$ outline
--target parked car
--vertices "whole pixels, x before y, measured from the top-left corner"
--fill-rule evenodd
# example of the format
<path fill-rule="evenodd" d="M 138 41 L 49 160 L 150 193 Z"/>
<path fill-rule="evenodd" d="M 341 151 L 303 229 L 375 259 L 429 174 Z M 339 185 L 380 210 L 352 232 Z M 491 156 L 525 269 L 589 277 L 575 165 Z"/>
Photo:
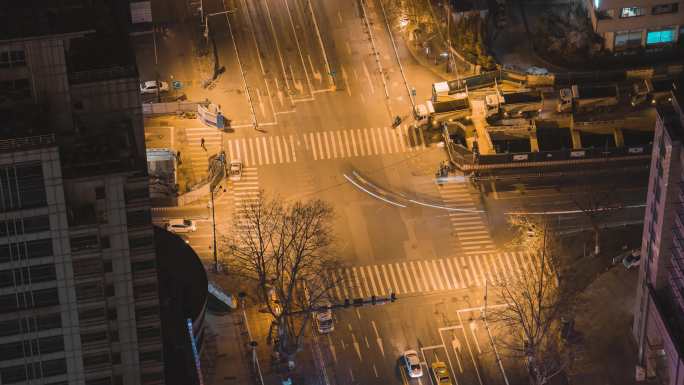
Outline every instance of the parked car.
<path fill-rule="evenodd" d="M 149 81 L 145 81 L 140 83 L 140 94 L 155 94 L 159 91 L 160 92 L 169 92 L 169 86 L 167 82 L 161 81 L 156 81 L 153 80 Z"/>
<path fill-rule="evenodd" d="M 174 233 L 187 233 L 196 231 L 196 225 L 195 221 L 187 219 L 174 219 L 170 220 L 166 227 L 167 230 Z"/>
<path fill-rule="evenodd" d="M 432 371 L 437 385 L 453 385 L 449 375 L 449 372 L 445 363 L 440 361 L 436 361 L 432 363 Z"/>
<path fill-rule="evenodd" d="M 527 68 L 526 73 L 532 75 L 548 75 L 549 73 L 548 69 L 540 67 L 532 66 Z"/>
<path fill-rule="evenodd" d="M 403 358 L 406 369 L 408 373 L 411 378 L 417 378 L 422 377 L 423 373 L 419 358 L 417 352 L 414 350 L 408 350 L 403 353 Z"/>
<path fill-rule="evenodd" d="M 334 326 L 333 315 L 330 302 L 327 302 L 321 306 L 325 308 L 325 310 L 320 310 L 316 312 L 314 317 L 317 329 L 319 333 L 323 334 L 331 332 L 334 330 Z"/>
<path fill-rule="evenodd" d="M 241 161 L 231 161 L 229 169 L 229 179 L 232 181 L 240 181 L 242 172 L 243 165 Z"/>
<path fill-rule="evenodd" d="M 632 267 L 639 266 L 640 262 L 640 251 L 638 250 L 634 250 L 631 254 L 625 257 L 622 261 L 623 265 L 628 269 Z"/>

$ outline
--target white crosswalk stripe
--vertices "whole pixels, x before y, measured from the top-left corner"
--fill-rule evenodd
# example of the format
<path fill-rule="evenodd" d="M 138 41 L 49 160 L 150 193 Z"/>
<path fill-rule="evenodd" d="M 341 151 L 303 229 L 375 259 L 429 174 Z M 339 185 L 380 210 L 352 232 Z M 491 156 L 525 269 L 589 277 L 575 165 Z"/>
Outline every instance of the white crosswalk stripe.
<path fill-rule="evenodd" d="M 208 173 L 208 158 L 212 155 L 216 154 L 220 151 L 222 138 L 221 133 L 218 129 L 210 127 L 198 127 L 196 128 L 184 128 L 185 141 L 187 145 L 185 149 L 181 155 L 181 159 L 185 161 L 189 158 L 191 162 L 193 170 L 202 177 Z M 202 146 L 202 139 L 204 139 L 204 149 Z M 184 139 L 180 135 L 179 140 Z"/>
<path fill-rule="evenodd" d="M 238 231 L 244 231 L 249 223 L 245 221 L 244 217 L 249 204 L 259 199 L 260 195 L 260 192 L 257 167 L 244 167 L 242 171 L 241 180 L 233 182 L 232 190 L 233 194 L 233 203 L 234 211 L 233 216 L 238 226 Z"/>
<path fill-rule="evenodd" d="M 469 191 L 467 185 L 460 183 L 450 183 L 444 185 L 439 188 L 440 195 L 445 205 L 449 207 L 462 209 L 469 211 L 459 212 L 451 212 L 448 214 L 453 228 L 455 230 L 458 242 L 453 247 L 459 247 L 465 254 L 479 254 L 492 252 L 496 252 L 496 247 L 492 240 L 484 219 L 482 213 L 477 212 L 478 210 L 474 203 Z"/>
<path fill-rule="evenodd" d="M 398 295 L 405 294 L 427 293 L 484 286 L 486 281 L 493 283 L 501 283 L 507 280 L 520 278 L 529 267 L 531 263 L 540 263 L 532 255 L 521 252 L 500 252 L 500 253 L 469 255 L 439 259 L 348 267 L 332 272 L 332 278 L 339 282 L 334 291 L 338 299 L 353 298 L 366 298 L 373 295 L 380 296 L 386 296 L 393 292 Z M 527 266 L 522 269 L 518 266 Z"/>
<path fill-rule="evenodd" d="M 408 126 L 402 126 L 395 129 L 388 127 L 309 132 L 302 135 L 306 150 L 314 160 L 328 160 L 364 156 L 388 154 L 408 152 L 426 148 L 426 144 L 422 133 Z M 225 150 L 230 160 L 237 159 L 249 166 L 270 165 L 291 163 L 297 161 L 295 149 L 296 135 L 282 135 L 280 136 L 266 136 L 250 138 L 225 139 Z M 201 135 L 207 135 L 198 133 L 196 140 L 199 146 Z M 205 143 L 209 145 L 214 142 L 205 137 Z"/>

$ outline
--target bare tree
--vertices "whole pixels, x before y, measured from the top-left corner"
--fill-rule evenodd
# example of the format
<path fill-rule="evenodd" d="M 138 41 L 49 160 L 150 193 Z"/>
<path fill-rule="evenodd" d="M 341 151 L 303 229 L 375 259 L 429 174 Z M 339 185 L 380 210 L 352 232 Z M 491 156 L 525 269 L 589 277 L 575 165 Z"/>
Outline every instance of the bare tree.
<path fill-rule="evenodd" d="M 246 278 L 254 283 L 256 294 L 273 318 L 269 338 L 269 342 L 275 333 L 275 350 L 294 364 L 294 355 L 301 350 L 306 326 L 310 320 L 312 312 L 332 297 L 331 291 L 338 283 L 329 272 L 341 265 L 331 252 L 334 241 L 332 228 L 333 208 L 321 200 L 287 203 L 279 199 L 266 199 L 262 197 L 247 204 L 242 214 L 236 220 L 234 235 L 225 240 L 223 259 L 229 270 Z"/>
<path fill-rule="evenodd" d="M 568 193 L 569 198 L 585 217 L 589 222 L 594 234 L 594 255 L 600 254 L 600 236 L 601 230 L 607 219 L 621 209 L 624 205 L 618 193 L 616 188 L 607 187 L 591 181 L 578 181 L 576 185 L 578 187 Z"/>
<path fill-rule="evenodd" d="M 538 249 L 532 251 L 535 256 L 520 275 L 495 284 L 494 288 L 502 301 L 507 305 L 488 311 L 488 320 L 493 322 L 494 327 L 501 330 L 497 343 L 510 354 L 524 359 L 528 366 L 531 385 L 544 385 L 569 365 L 572 355 L 572 347 L 560 341 L 561 317 L 571 311 L 574 296 L 564 294 L 559 290 L 558 281 L 551 265 L 546 246 L 547 231 L 545 226 L 542 230 L 542 241 Z"/>

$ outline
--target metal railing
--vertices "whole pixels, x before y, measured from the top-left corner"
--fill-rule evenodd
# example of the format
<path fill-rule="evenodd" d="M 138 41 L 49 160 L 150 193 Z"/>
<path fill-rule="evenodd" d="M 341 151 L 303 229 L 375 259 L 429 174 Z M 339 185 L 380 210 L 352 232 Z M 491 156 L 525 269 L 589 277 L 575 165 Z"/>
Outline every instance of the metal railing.
<path fill-rule="evenodd" d="M 12 139 L 0 140 L 0 151 L 4 151 L 21 150 L 27 149 L 47 146 L 55 144 L 55 138 L 54 134 L 44 134 L 46 135 L 41 135 L 17 138 Z"/>

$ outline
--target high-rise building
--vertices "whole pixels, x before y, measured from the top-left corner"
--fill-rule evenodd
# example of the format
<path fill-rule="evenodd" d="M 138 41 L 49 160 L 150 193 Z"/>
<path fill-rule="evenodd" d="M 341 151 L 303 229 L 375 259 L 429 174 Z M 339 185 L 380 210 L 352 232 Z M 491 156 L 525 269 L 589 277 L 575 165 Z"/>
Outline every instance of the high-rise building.
<path fill-rule="evenodd" d="M 658 107 L 651 164 L 641 252 L 641 259 L 633 328 L 633 333 L 639 346 L 639 361 L 638 376 L 658 377 L 663 384 L 684 385 L 684 152 L 682 148 L 684 141 L 684 93 L 679 89 L 673 96 L 672 103 Z"/>
<path fill-rule="evenodd" d="M 633 0 L 629 2 L 622 0 L 585 0 L 589 11 L 594 31 L 603 38 L 603 45 L 605 49 L 616 52 L 643 48 L 656 50 L 661 47 L 676 44 L 681 40 L 684 33 L 684 2 L 675 0 Z"/>
<path fill-rule="evenodd" d="M 139 84 L 133 53 L 128 46 L 126 33 L 119 33 L 120 25 L 108 16 L 118 13 L 101 5 L 119 3 L 90 0 L 60 2 L 27 0 L 6 2 L 0 10 L 0 384 L 80 384 L 91 385 L 165 384 L 155 249 L 151 220 Z"/>

